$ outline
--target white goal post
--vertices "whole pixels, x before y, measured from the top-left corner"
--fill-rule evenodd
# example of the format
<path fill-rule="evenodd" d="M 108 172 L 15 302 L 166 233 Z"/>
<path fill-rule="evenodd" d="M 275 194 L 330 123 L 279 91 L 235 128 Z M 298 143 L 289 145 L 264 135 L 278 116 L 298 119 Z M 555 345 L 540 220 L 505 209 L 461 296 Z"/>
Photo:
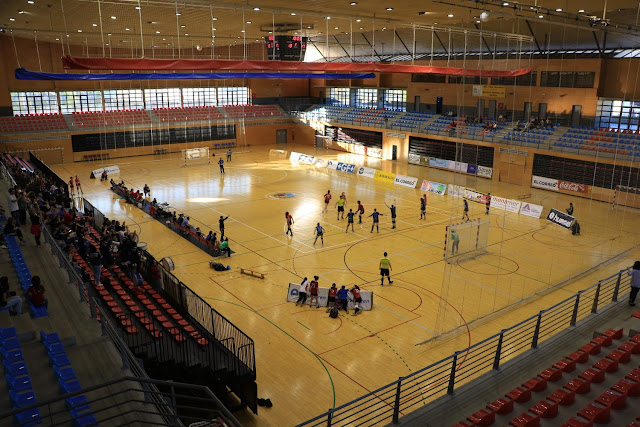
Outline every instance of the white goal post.
<path fill-rule="evenodd" d="M 210 155 L 208 147 L 201 147 L 203 148 L 186 149 L 182 150 L 183 167 L 184 166 L 199 164 L 210 164 Z"/>
<path fill-rule="evenodd" d="M 624 186 L 620 185 L 616 185 L 613 198 L 612 205 L 614 208 L 620 206 L 632 207 L 636 208 L 640 208 L 640 188 Z"/>
<path fill-rule="evenodd" d="M 488 244 L 489 228 L 490 220 L 484 219 L 475 219 L 460 223 L 450 225 L 446 227 L 444 251 L 444 257 L 445 261 L 450 263 L 459 262 L 486 253 L 486 248 Z"/>

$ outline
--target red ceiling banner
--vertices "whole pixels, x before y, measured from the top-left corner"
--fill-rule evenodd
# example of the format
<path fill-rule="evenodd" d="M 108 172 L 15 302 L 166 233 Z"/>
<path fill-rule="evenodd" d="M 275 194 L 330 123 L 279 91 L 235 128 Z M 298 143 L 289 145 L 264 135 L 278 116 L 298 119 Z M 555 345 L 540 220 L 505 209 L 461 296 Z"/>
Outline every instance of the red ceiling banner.
<path fill-rule="evenodd" d="M 300 62 L 294 61 L 226 60 L 158 59 L 114 58 L 91 58 L 63 56 L 63 65 L 65 69 L 89 70 L 191 70 L 244 71 L 323 72 L 354 72 L 358 73 L 369 72 L 395 73 L 438 74 L 462 76 L 501 77 L 516 77 L 525 75 L 531 72 L 531 68 L 512 70 L 487 70 L 463 68 L 389 64 L 367 63 Z"/>

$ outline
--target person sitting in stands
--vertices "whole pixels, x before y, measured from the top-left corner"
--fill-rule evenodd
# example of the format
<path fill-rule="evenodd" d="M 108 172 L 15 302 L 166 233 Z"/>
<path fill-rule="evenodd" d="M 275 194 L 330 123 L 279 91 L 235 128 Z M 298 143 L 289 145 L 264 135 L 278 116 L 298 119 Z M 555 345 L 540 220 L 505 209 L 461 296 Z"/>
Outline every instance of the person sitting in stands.
<path fill-rule="evenodd" d="M 9 217 L 5 225 L 4 230 L 4 235 L 9 236 L 16 236 L 19 240 L 21 245 L 25 244 L 21 230 L 15 225 L 15 220 L 13 217 Z"/>
<path fill-rule="evenodd" d="M 190 217 L 187 216 L 182 222 L 181 225 L 183 227 L 189 228 L 189 223 Z"/>
<path fill-rule="evenodd" d="M 31 281 L 32 285 L 27 289 L 26 296 L 29 301 L 36 307 L 48 307 L 48 300 L 44 297 L 45 289 L 41 283 L 39 276 L 33 276 Z"/>
<path fill-rule="evenodd" d="M 10 291 L 9 284 L 8 276 L 0 277 L 0 308 L 9 307 L 10 313 L 12 315 L 18 315 L 22 314 L 22 299 L 14 292 Z"/>
<path fill-rule="evenodd" d="M 203 238 L 204 238 L 204 234 L 201 232 L 199 227 L 196 227 L 195 232 L 198 237 Z"/>

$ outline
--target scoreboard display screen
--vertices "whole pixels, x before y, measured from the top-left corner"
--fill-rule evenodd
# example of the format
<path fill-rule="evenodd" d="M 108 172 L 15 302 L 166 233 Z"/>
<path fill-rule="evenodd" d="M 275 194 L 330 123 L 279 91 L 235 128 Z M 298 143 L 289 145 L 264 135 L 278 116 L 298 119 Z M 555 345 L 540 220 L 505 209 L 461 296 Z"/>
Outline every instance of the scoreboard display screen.
<path fill-rule="evenodd" d="M 275 36 L 269 36 L 265 37 L 269 60 L 296 61 L 304 61 L 308 37 L 284 35 L 277 35 Z"/>

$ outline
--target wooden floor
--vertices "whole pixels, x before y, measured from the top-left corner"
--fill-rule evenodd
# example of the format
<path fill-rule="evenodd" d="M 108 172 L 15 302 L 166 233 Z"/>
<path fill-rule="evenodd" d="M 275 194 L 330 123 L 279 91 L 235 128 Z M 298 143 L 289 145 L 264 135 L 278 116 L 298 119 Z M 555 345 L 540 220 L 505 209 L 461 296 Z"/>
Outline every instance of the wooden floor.
<path fill-rule="evenodd" d="M 174 274 L 255 340 L 259 396 L 272 399 L 273 408 L 261 410 L 257 418 L 247 412 L 238 415 L 244 425 L 293 425 L 397 379 L 501 330 L 629 265 L 640 256 L 636 246 L 640 232 L 640 217 L 636 210 L 612 210 L 608 204 L 423 167 L 289 144 L 287 149 L 446 183 L 463 185 L 508 198 L 532 192 L 531 202 L 564 210 L 572 201 L 583 232 L 579 237 L 547 221 L 491 210 L 488 254 L 455 266 L 442 261 L 445 226 L 461 219 L 462 199 L 429 194 L 427 221 L 418 220 L 420 190 L 380 184 L 368 179 L 322 168 L 292 165 L 289 161 L 268 159 L 268 147 L 253 146 L 235 155 L 222 177 L 216 164 L 183 167 L 180 158 L 168 155 L 117 159 L 125 185 L 142 189 L 145 183 L 151 187 L 152 196 L 190 215 L 192 225 L 216 231 L 219 215 L 231 215 L 225 226 L 235 255 L 222 261 L 232 267 L 229 272 L 215 272 L 208 267 L 210 257 L 131 205 L 126 205 L 107 189 L 107 183 L 87 179 L 91 170 L 101 166 L 96 163 L 76 163 L 52 167 L 62 178 L 77 174 L 82 178 L 84 195 L 109 218 L 125 220 L 139 231 L 140 239 L 157 259 L 170 255 L 176 266 Z M 319 274 L 321 286 L 357 284 L 374 292 L 374 309 L 359 315 L 329 319 L 323 309 L 301 308 L 286 302 L 288 283 Z M 370 217 L 352 233 L 345 233 L 346 220 L 337 220 L 335 207 L 323 215 L 323 195 L 329 188 L 336 198 L 343 190 L 348 196 L 347 212 L 359 198 L 369 214 L 375 207 L 382 213 L 380 233 L 370 233 Z M 386 250 L 392 262 L 394 285 L 380 287 L 378 261 Z M 284 235 L 284 211 L 290 211 L 295 220 L 293 239 Z M 398 204 L 398 228 L 391 231 L 389 212 L 384 202 Z M 324 245 L 313 245 L 313 229 L 318 221 L 326 230 Z M 265 280 L 238 274 L 240 266 L 266 273 Z M 484 217 L 484 207 L 471 202 L 471 217 Z M 274 193 L 294 193 L 296 197 L 281 199 L 271 197 Z M 434 340 L 438 333 L 456 328 L 455 332 Z"/>

